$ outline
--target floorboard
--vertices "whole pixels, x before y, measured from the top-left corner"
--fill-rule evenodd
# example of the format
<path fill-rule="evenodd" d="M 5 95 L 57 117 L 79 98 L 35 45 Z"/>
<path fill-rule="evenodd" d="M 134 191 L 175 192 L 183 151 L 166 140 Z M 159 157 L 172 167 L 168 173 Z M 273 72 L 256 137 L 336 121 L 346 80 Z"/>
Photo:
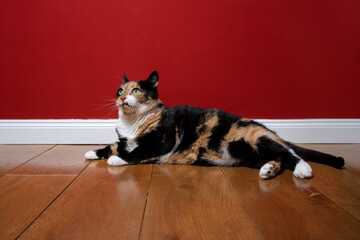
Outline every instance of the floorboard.
<path fill-rule="evenodd" d="M 263 235 L 265 239 L 360 239 L 360 221 L 342 208 L 315 188 L 309 182 L 293 177 L 292 172 L 286 170 L 282 174 L 271 180 L 259 180 L 257 169 L 235 168 L 222 168 L 225 174 L 235 189 L 239 198 L 258 227 Z"/>
<path fill-rule="evenodd" d="M 6 173 L 22 164 L 36 156 L 55 146 L 53 145 L 2 145 L 0 148 L 0 176 L 4 175 Z"/>
<path fill-rule="evenodd" d="M 4 240 L 11 239 L 15 239 L 30 223 L 36 219 L 41 213 L 57 196 L 71 181 L 75 176 L 20 176 L 6 175 L 0 178 L 0 239 Z"/>
<path fill-rule="evenodd" d="M 48 209 L 45 213 L 40 216 L 34 224 L 21 235 L 20 239 L 100 239 L 137 239 L 139 235 L 144 211 L 147 193 L 152 167 L 151 165 L 113 167 L 108 167 L 105 160 L 92 162 L 84 171 Z"/>
<path fill-rule="evenodd" d="M 233 190 L 224 177 L 220 168 L 216 167 L 211 168 L 207 167 L 187 166 L 155 165 L 151 181 L 141 237 L 141 239 L 247 239 L 259 239 L 260 237 L 256 228 L 243 207 L 238 200 Z"/>
<path fill-rule="evenodd" d="M 49 151 L 28 162 L 9 172 L 11 174 L 77 174 L 83 170 L 91 161 L 85 161 L 84 156 L 85 152 L 93 149 L 98 147 L 96 146 L 87 146 L 65 145 L 58 145 Z"/>

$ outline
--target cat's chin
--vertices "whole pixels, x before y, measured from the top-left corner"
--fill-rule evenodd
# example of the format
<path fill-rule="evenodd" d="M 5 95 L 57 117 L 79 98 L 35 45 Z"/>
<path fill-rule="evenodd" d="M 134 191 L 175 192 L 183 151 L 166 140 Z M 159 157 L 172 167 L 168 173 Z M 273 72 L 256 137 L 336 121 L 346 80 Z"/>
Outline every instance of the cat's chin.
<path fill-rule="evenodd" d="M 123 111 L 124 110 L 128 111 L 134 108 L 128 105 L 129 104 L 125 104 L 120 107 Z"/>

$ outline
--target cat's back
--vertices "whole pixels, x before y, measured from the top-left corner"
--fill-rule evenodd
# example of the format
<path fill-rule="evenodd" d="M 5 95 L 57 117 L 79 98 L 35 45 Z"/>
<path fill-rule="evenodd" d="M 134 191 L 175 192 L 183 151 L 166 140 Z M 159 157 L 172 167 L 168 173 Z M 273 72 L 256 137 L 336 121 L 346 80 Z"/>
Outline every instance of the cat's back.
<path fill-rule="evenodd" d="M 206 109 L 198 107 L 185 105 L 177 105 L 179 106 L 165 107 L 163 108 L 161 125 L 164 126 L 176 126 L 176 128 L 182 129 L 185 131 L 190 131 L 201 132 L 205 125 L 211 125 L 214 129 L 212 130 L 214 134 L 222 135 L 227 133 L 230 129 L 233 124 L 236 124 L 237 128 L 252 126 L 260 127 L 268 130 L 265 126 L 260 123 L 256 121 L 232 114 L 226 112 L 215 108 L 210 109 Z"/>
<path fill-rule="evenodd" d="M 233 123 L 241 121 L 245 121 L 249 124 L 256 123 L 252 120 L 246 119 L 240 116 L 234 115 L 218 109 L 214 108 L 210 109 L 206 109 L 198 107 L 185 105 L 177 105 L 179 106 L 167 107 L 163 109 L 161 125 L 165 126 L 167 125 L 176 126 L 177 128 L 181 128 L 187 131 L 193 131 L 197 128 L 201 127 L 205 124 L 210 124 L 219 128 L 223 129 L 222 133 L 223 132 L 230 127 Z"/>
<path fill-rule="evenodd" d="M 176 105 L 178 106 L 166 107 L 163 109 L 162 120 L 162 124 L 167 124 L 165 123 L 174 124 L 178 126 L 183 125 L 189 126 L 191 125 L 193 126 L 201 123 L 205 121 L 210 115 L 212 116 L 216 116 L 219 110 L 215 109 L 204 109 L 199 107 L 184 105 Z"/>

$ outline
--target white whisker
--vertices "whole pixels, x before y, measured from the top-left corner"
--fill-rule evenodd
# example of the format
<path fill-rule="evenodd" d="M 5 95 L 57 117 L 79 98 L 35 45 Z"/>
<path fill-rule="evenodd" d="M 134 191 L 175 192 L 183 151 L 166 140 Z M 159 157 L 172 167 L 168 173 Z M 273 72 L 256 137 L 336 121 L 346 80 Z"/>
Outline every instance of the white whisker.
<path fill-rule="evenodd" d="M 105 119 L 113 118 L 116 113 L 118 109 L 117 105 L 116 104 L 117 100 L 116 98 L 104 97 L 103 96 L 102 102 L 104 102 L 104 104 L 92 104 L 95 106 L 99 106 L 96 108 L 92 110 L 95 111 L 99 111 L 104 112 L 104 115 Z"/>

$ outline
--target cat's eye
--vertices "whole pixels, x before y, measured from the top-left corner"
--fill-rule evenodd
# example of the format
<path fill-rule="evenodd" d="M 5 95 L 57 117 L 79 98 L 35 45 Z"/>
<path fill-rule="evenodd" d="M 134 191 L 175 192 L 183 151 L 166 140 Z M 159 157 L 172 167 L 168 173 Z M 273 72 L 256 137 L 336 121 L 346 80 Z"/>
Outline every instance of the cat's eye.
<path fill-rule="evenodd" d="M 120 87 L 118 94 L 121 95 L 124 93 L 124 90 L 121 88 Z"/>
<path fill-rule="evenodd" d="M 135 95 L 139 94 L 141 92 L 138 88 L 134 88 L 136 89 L 133 89 L 132 93 Z"/>

